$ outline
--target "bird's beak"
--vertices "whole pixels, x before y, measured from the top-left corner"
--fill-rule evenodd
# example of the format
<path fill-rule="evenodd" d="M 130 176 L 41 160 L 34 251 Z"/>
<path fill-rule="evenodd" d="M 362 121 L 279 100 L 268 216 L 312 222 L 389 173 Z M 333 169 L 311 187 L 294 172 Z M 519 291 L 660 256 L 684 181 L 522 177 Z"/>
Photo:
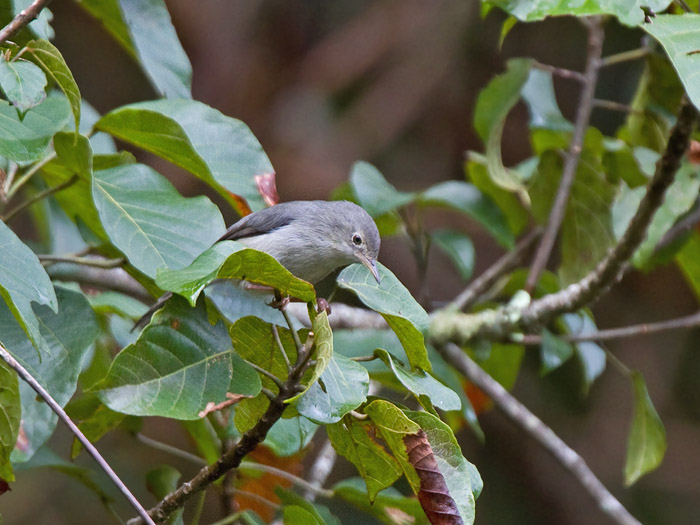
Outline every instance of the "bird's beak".
<path fill-rule="evenodd" d="M 367 257 L 361 257 L 361 263 L 368 268 L 374 277 L 378 284 L 380 284 L 380 279 L 376 263 L 376 261 Z"/>

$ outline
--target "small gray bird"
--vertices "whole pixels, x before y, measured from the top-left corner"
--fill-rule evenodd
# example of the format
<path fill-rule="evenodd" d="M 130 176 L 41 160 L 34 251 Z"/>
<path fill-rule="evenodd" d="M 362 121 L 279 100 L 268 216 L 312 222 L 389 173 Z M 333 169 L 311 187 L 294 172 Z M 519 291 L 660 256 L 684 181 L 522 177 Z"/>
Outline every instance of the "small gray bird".
<path fill-rule="evenodd" d="M 380 280 L 376 265 L 376 261 L 380 247 L 380 237 L 374 221 L 364 209 L 353 203 L 346 201 L 293 201 L 275 205 L 250 214 L 233 224 L 219 240 L 234 240 L 250 248 L 264 252 L 272 256 L 294 275 L 313 284 L 317 283 L 338 268 L 359 262 L 369 269 L 379 284 Z M 169 292 L 159 298 L 143 317 L 136 323 L 135 328 L 146 325 L 151 317 L 173 294 Z"/>

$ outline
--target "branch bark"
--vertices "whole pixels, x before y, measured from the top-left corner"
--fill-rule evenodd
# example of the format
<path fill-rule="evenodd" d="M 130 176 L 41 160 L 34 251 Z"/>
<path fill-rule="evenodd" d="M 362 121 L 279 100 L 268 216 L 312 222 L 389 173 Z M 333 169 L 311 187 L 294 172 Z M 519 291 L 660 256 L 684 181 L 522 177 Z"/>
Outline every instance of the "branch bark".
<path fill-rule="evenodd" d="M 581 154 L 586 129 L 590 119 L 601 60 L 604 35 L 602 27 L 602 21 L 600 17 L 591 17 L 588 21 L 588 51 L 585 71 L 583 77 L 583 86 L 576 116 L 573 135 L 565 162 L 559 186 L 549 217 L 547 225 L 526 281 L 525 290 L 530 293 L 534 290 L 542 272 L 547 264 L 565 214 L 568 201 Z"/>
<path fill-rule="evenodd" d="M 464 353 L 457 345 L 451 343 L 439 348 L 440 354 L 467 378 L 493 400 L 495 407 L 552 455 L 573 476 L 595 501 L 599 509 L 617 523 L 621 525 L 640 525 L 639 521 L 630 514 L 627 510 L 608 490 L 590 469 L 581 456 L 556 435 L 553 430 L 523 405 Z"/>
<path fill-rule="evenodd" d="M 35 0 L 32 4 L 13 18 L 13 20 L 0 30 L 0 43 L 3 43 L 14 36 L 16 34 L 39 16 L 40 13 L 52 0 Z"/>

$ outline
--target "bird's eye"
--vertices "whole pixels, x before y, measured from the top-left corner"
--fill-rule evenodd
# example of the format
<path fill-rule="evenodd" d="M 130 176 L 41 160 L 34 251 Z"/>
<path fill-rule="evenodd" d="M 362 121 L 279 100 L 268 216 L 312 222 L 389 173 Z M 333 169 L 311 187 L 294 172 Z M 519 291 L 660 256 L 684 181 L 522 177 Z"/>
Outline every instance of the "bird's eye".
<path fill-rule="evenodd" d="M 361 245 L 362 243 L 362 237 L 358 234 L 354 234 L 352 238 L 352 242 L 357 246 Z"/>

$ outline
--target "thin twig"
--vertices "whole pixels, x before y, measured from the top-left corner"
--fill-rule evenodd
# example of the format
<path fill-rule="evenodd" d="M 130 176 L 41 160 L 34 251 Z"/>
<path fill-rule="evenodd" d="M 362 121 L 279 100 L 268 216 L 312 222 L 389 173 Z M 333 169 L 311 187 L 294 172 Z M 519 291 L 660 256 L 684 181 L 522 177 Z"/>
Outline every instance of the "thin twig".
<path fill-rule="evenodd" d="M 295 328 L 287 310 L 286 306 L 281 306 L 280 310 L 285 319 L 290 331 L 296 347 L 297 351 L 297 362 L 298 364 L 301 354 L 303 353 L 304 347 Z"/>
<path fill-rule="evenodd" d="M 122 257 L 113 259 L 109 259 L 85 257 L 70 255 L 65 255 L 61 256 L 55 255 L 47 255 L 39 254 L 38 258 L 40 262 L 49 264 L 62 263 L 69 263 L 98 268 L 109 269 L 121 267 L 126 263 L 126 259 Z"/>
<path fill-rule="evenodd" d="M 3 43 L 12 37 L 22 29 L 38 17 L 43 8 L 49 4 L 51 0 L 35 0 L 32 4 L 14 17 L 0 32 L 0 43 Z"/>
<path fill-rule="evenodd" d="M 598 77 L 604 34 L 600 17 L 591 17 L 588 27 L 588 51 L 583 86 L 575 121 L 573 135 L 565 162 L 559 186 L 549 216 L 547 225 L 528 275 L 525 285 L 525 290 L 530 293 L 534 290 L 542 272 L 547 264 L 565 214 L 567 205 L 581 154 L 585 132 L 588 126 L 592 109 L 593 99 Z"/>
<path fill-rule="evenodd" d="M 549 72 L 553 75 L 558 76 L 562 78 L 571 79 L 581 82 L 585 82 L 585 76 L 580 72 L 558 67 L 545 64 L 538 62 L 534 62 L 533 65 L 534 68 Z"/>
<path fill-rule="evenodd" d="M 261 463 L 257 463 L 250 461 L 243 461 L 238 469 L 239 471 L 252 470 L 260 472 L 264 472 L 287 480 L 300 487 L 317 495 L 327 498 L 333 497 L 334 493 L 332 490 L 323 489 L 291 473 L 275 467 Z"/>
<path fill-rule="evenodd" d="M 271 328 L 274 339 L 280 351 L 288 372 L 292 369 L 292 366 L 284 346 L 281 341 L 277 327 L 275 324 L 271 324 Z"/>
<path fill-rule="evenodd" d="M 572 449 L 549 427 L 523 405 L 472 360 L 457 345 L 449 344 L 439 349 L 441 354 L 467 378 L 493 400 L 494 404 L 503 414 L 543 447 L 548 452 L 570 473 L 595 501 L 599 509 L 618 524 L 625 525 L 640 525 L 639 521 L 630 514 L 625 508 L 608 490 L 590 469 L 581 456 Z"/>
<path fill-rule="evenodd" d="M 19 376 L 24 381 L 43 399 L 76 437 L 114 484 L 126 498 L 132 506 L 146 523 L 155 525 L 145 510 L 93 445 L 72 421 L 63 409 L 43 387 L 34 378 L 4 347 L 0 345 L 0 356 Z"/>
<path fill-rule="evenodd" d="M 11 199 L 31 178 L 36 173 L 44 166 L 57 157 L 56 152 L 51 152 L 45 157 L 31 166 L 17 181 L 13 186 L 8 189 L 6 196 L 7 200 Z"/>
<path fill-rule="evenodd" d="M 275 383 L 278 388 L 282 388 L 284 385 L 284 381 L 279 378 L 275 375 L 267 370 L 250 361 L 243 359 L 247 364 L 257 372 L 266 377 Z"/>
<path fill-rule="evenodd" d="M 46 271 L 53 280 L 74 282 L 102 289 L 110 290 L 122 293 L 143 301 L 151 302 L 153 298 L 142 285 L 124 270 L 120 268 L 108 269 L 68 264 L 58 263 L 47 267 Z"/>
<path fill-rule="evenodd" d="M 610 329 L 606 329 L 583 334 L 564 334 L 559 336 L 562 340 L 570 342 L 599 341 L 611 340 L 645 335 L 680 329 L 695 328 L 700 326 L 700 312 L 691 315 L 679 318 L 653 323 L 648 323 Z M 529 345 L 536 345 L 542 343 L 542 337 L 538 335 L 525 335 L 517 338 L 517 341 Z"/>
<path fill-rule="evenodd" d="M 605 57 L 601 59 L 600 64 L 601 67 L 606 67 L 624 62 L 643 58 L 652 52 L 648 47 L 642 47 L 636 49 L 630 50 Z"/>
<path fill-rule="evenodd" d="M 0 219 L 7 223 L 14 219 L 18 214 L 33 204 L 43 199 L 48 196 L 67 188 L 73 184 L 78 180 L 78 174 L 74 175 L 68 180 L 56 186 L 44 190 L 40 192 L 23 202 L 3 216 Z"/>
<path fill-rule="evenodd" d="M 593 99 L 593 108 L 599 108 L 604 109 L 612 111 L 622 112 L 628 114 L 637 114 L 641 115 L 645 114 L 645 112 L 634 108 L 626 104 L 620 103 L 613 101 L 601 99 Z"/>
<path fill-rule="evenodd" d="M 206 460 L 196 455 L 168 444 L 159 441 L 149 437 L 141 433 L 136 433 L 135 436 L 137 440 L 150 447 L 170 454 L 172 455 L 191 462 L 197 465 L 202 466 L 207 465 Z"/>
<path fill-rule="evenodd" d="M 541 228 L 537 228 L 526 235 L 516 246 L 514 250 L 506 253 L 478 277 L 471 282 L 466 289 L 462 292 L 449 304 L 444 308 L 456 310 L 464 310 L 469 308 L 502 277 L 509 272 L 515 269 L 522 261 L 542 232 Z"/>
<path fill-rule="evenodd" d="M 273 502 L 255 493 L 249 491 L 238 489 L 234 489 L 234 495 L 240 495 L 252 499 L 270 507 L 275 510 L 279 509 L 280 505 Z"/>

